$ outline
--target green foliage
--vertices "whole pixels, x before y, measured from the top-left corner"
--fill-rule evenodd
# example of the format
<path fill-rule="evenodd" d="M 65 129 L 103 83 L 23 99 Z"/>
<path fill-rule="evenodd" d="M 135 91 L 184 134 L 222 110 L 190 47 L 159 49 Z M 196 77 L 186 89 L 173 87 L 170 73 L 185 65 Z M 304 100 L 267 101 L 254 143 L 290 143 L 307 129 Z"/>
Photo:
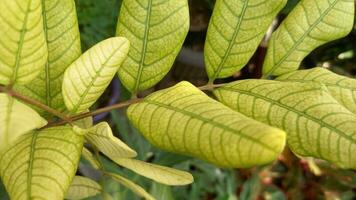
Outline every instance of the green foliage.
<path fill-rule="evenodd" d="M 75 200 L 79 199 L 83 199 L 94 196 L 101 193 L 102 191 L 102 189 L 100 185 L 91 179 L 80 176 L 75 176 L 69 188 L 65 197 L 67 199 L 71 199 Z"/>

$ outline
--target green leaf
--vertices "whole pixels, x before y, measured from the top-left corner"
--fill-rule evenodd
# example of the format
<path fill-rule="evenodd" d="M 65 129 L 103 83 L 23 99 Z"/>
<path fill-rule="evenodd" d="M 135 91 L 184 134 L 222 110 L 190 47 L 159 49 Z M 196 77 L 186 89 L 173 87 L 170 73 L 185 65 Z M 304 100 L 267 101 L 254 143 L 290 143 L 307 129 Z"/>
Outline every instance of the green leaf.
<path fill-rule="evenodd" d="M 232 75 L 237 71 L 244 67 L 253 55 L 266 32 L 273 20 L 281 9 L 285 6 L 287 0 L 260 0 L 256 1 L 242 0 L 217 0 L 215 6 L 208 30 L 205 48 L 205 57 L 206 67 L 210 80 L 213 81 L 217 78 L 224 78 Z"/>
<path fill-rule="evenodd" d="M 327 89 L 324 85 L 317 83 L 310 83 L 284 82 L 264 80 L 245 80 L 232 83 L 215 90 L 215 94 L 221 102 L 238 111 L 257 120 L 285 130 L 287 133 L 287 140 L 289 145 L 294 152 L 303 156 L 311 156 L 327 160 L 334 163 L 343 168 L 351 168 L 356 169 L 356 132 L 356 115 L 352 113 L 341 105 L 329 94 Z"/>
<path fill-rule="evenodd" d="M 76 134 L 71 127 L 56 127 L 39 131 L 35 131 L 24 135 L 16 141 L 16 143 L 6 150 L 0 157 L 0 174 L 7 191 L 11 199 L 15 200 L 30 199 L 41 199 L 62 200 L 75 174 L 79 161 L 83 145 L 83 137 Z"/>
<path fill-rule="evenodd" d="M 146 199 L 147 200 L 156 200 L 148 193 L 140 186 L 136 184 L 130 180 L 123 177 L 119 175 L 111 173 L 107 173 L 107 175 L 108 175 L 118 182 L 132 191 L 139 196 L 140 196 Z"/>
<path fill-rule="evenodd" d="M 40 75 L 29 84 L 25 85 L 16 85 L 15 90 L 16 90 L 27 96 L 35 99 L 51 107 L 60 111 L 65 111 L 65 105 L 61 92 L 61 88 L 64 72 L 68 66 L 78 58 L 81 54 L 80 37 L 76 13 L 76 9 L 74 0 L 62 0 L 58 1 L 48 0 L 42 0 L 43 17 L 45 29 L 44 27 L 48 50 L 48 58 L 46 61 L 45 68 L 41 71 Z"/>
<path fill-rule="evenodd" d="M 113 159 L 113 161 L 120 165 L 133 171 L 143 176 L 153 180 L 160 183 L 168 185 L 186 185 L 192 183 L 194 178 L 193 177 L 190 173 L 183 171 L 150 163 L 145 162 L 138 160 L 133 159 L 117 158 L 118 159 Z"/>
<path fill-rule="evenodd" d="M 131 48 L 128 56 L 119 72 L 120 79 L 126 88 L 135 93 L 135 92 L 149 88 L 159 82 L 168 72 L 172 66 L 176 57 L 179 52 L 189 29 L 189 12 L 187 0 L 168 0 L 164 1 L 142 0 L 123 0 L 120 13 L 117 29 L 117 35 L 127 37 L 131 43 Z"/>
<path fill-rule="evenodd" d="M 328 89 L 331 95 L 341 104 L 352 112 L 356 114 L 356 79 L 350 78 L 336 74 L 324 68 L 317 67 L 312 69 L 306 70 L 300 70 L 286 74 L 277 78 L 277 80 L 284 81 L 302 82 L 306 83 L 311 82 L 315 82 L 324 84 Z"/>
<path fill-rule="evenodd" d="M 80 176 L 75 176 L 69 188 L 65 197 L 67 199 L 73 199 L 73 200 L 89 198 L 90 197 L 95 196 L 101 193 L 102 189 L 100 185 L 96 182 L 88 178 Z"/>
<path fill-rule="evenodd" d="M 83 150 L 82 155 L 90 164 L 94 169 L 100 169 L 100 164 L 97 159 L 95 159 L 93 154 L 86 148 L 84 146 Z"/>
<path fill-rule="evenodd" d="M 47 49 L 44 31 L 43 30 L 43 22 L 41 4 L 41 0 L 23 0 L 19 1 L 11 0 L 0 0 L 0 11 L 1 9 L 0 19 L 0 84 L 11 85 L 16 83 L 21 84 L 27 83 L 34 79 L 44 68 L 47 58 Z"/>
<path fill-rule="evenodd" d="M 80 113 L 86 110 L 95 103 L 96 100 L 100 97 L 115 75 L 121 64 L 126 57 L 129 50 L 130 42 L 125 38 L 119 37 L 115 37 L 103 41 L 91 48 L 75 61 L 65 72 L 62 88 L 62 92 L 66 107 L 73 113 Z"/>
<path fill-rule="evenodd" d="M 127 111 L 129 119 L 138 130 L 154 145 L 165 150 L 197 157 L 223 167 L 232 167 L 241 168 L 264 164 L 271 162 L 277 157 L 284 148 L 286 134 L 280 130 L 256 121 L 232 110 L 218 102 L 212 99 L 188 82 L 181 82 L 173 87 L 157 92 L 145 98 L 143 102 L 131 105 Z"/>
<path fill-rule="evenodd" d="M 47 121 L 39 116 L 40 115 L 29 107 L 25 105 L 11 97 L 6 94 L 0 93 L 0 151 L 4 149 L 14 142 L 17 138 L 26 133 L 34 129 L 44 127 L 47 123 Z"/>
<path fill-rule="evenodd" d="M 354 16 L 354 0 L 302 0 L 293 10 L 274 33 L 269 43 L 269 46 L 265 62 L 263 68 L 263 74 L 268 75 L 278 75 L 297 70 L 302 60 L 312 51 L 318 47 L 330 41 L 346 36 L 351 30 L 353 26 Z"/>

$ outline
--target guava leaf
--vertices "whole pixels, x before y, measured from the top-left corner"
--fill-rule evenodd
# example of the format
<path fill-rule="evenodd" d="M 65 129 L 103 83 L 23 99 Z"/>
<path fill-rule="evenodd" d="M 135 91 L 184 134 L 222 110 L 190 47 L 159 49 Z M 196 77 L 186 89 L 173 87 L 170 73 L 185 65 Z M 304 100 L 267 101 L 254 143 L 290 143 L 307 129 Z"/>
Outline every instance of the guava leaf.
<path fill-rule="evenodd" d="M 168 0 L 164 1 L 142 0 L 123 0 L 120 12 L 117 29 L 117 35 L 128 38 L 131 42 L 131 46 L 128 57 L 119 70 L 119 77 L 125 87 L 134 93 L 151 87 L 160 81 L 168 72 L 172 66 L 176 57 L 180 50 L 189 29 L 189 12 L 187 0 Z"/>
<path fill-rule="evenodd" d="M 47 121 L 41 117 L 34 110 L 6 94 L 0 93 L 0 151 L 4 149 L 13 143 L 17 138 L 26 133 L 37 128 L 41 128 L 47 124 Z"/>
<path fill-rule="evenodd" d="M 244 80 L 242 81 L 237 81 L 215 90 L 215 94 L 221 102 L 242 113 L 257 120 L 282 129 L 286 131 L 288 144 L 295 153 L 304 156 L 310 156 L 323 159 L 334 163 L 343 168 L 349 168 L 356 169 L 356 129 L 356 115 L 345 108 L 336 101 L 328 92 L 327 88 L 323 85 L 319 83 L 312 83 L 284 82 L 265 80 Z"/>
<path fill-rule="evenodd" d="M 103 41 L 97 44 L 86 52 L 73 63 L 65 72 L 62 88 L 62 92 L 65 104 L 69 111 L 73 113 L 80 113 L 86 110 L 95 103 L 96 100 L 100 97 L 115 75 L 121 64 L 126 57 L 129 50 L 130 42 L 125 38 L 119 37 L 115 37 Z"/>
<path fill-rule="evenodd" d="M 213 81 L 217 78 L 224 78 L 232 75 L 246 65 L 253 55 L 264 36 L 267 30 L 278 13 L 285 5 L 288 0 L 261 0 L 257 1 L 245 0 L 217 0 L 214 9 L 212 17 L 209 25 L 205 47 L 205 51 L 204 51 L 206 67 L 210 81 Z"/>
<path fill-rule="evenodd" d="M 34 131 L 24 135 L 18 139 L 15 143 L 0 155 L 0 172 L 2 180 L 11 199 L 15 200 L 32 199 L 41 199 L 62 200 L 68 189 L 76 172 L 83 146 L 83 137 L 75 133 L 71 127 L 54 127 L 56 128 L 45 129 L 41 131 Z"/>
<path fill-rule="evenodd" d="M 332 96 L 342 105 L 352 112 L 356 114 L 356 79 L 350 78 L 336 74 L 327 69 L 319 67 L 315 68 L 306 70 L 300 70 L 283 75 L 277 78 L 277 80 L 281 81 L 302 82 L 306 83 L 311 82 L 315 82 L 324 84 L 327 88 Z"/>
<path fill-rule="evenodd" d="M 101 186 L 96 182 L 88 178 L 80 176 L 75 176 L 69 188 L 65 197 L 67 199 L 74 199 L 72 200 L 85 199 L 100 194 L 102 190 Z"/>
<path fill-rule="evenodd" d="M 11 0 L 1 0 L 0 3 L 0 53 L 0 84 L 9 85 L 14 85 L 15 83 L 22 84 L 26 84 L 38 76 L 40 72 L 44 69 L 47 58 L 47 48 L 45 36 L 43 29 L 43 24 L 41 0 L 23 0 L 19 1 Z"/>
<path fill-rule="evenodd" d="M 154 145 L 164 150 L 196 157 L 205 160 L 222 167 L 237 168 L 242 168 L 265 164 L 271 162 L 280 154 L 284 147 L 285 143 L 285 133 L 279 129 L 271 127 L 247 117 L 235 111 L 212 99 L 188 82 L 182 82 L 172 87 L 158 92 L 147 97 L 140 103 L 134 104 L 129 107 L 127 113 L 130 120 L 137 129 Z"/>
<path fill-rule="evenodd" d="M 93 154 L 86 148 L 84 146 L 82 154 L 83 158 L 87 160 L 94 169 L 100 169 L 100 164 L 97 159 L 95 159 Z"/>
<path fill-rule="evenodd" d="M 355 5 L 353 0 L 301 0 L 279 27 L 274 33 L 269 43 L 269 46 L 263 68 L 263 74 L 268 75 L 279 75 L 293 71 L 298 69 L 302 60 L 312 51 L 318 47 L 330 41 L 344 37 L 351 31 L 353 26 Z"/>

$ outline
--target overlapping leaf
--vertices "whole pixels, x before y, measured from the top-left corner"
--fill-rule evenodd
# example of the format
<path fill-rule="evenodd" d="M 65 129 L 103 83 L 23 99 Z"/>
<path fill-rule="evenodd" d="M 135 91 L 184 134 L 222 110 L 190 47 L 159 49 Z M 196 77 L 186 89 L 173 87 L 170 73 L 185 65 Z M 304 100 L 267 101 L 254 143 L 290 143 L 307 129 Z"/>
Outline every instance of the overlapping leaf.
<path fill-rule="evenodd" d="M 247 63 L 254 53 L 270 25 L 277 14 L 285 5 L 287 1 L 285 0 L 259 0 L 255 1 L 247 0 L 216 0 L 214 11 L 210 21 L 205 48 L 205 59 L 207 72 L 211 81 L 215 80 L 217 78 L 222 78 L 230 76 L 247 64 Z"/>
<path fill-rule="evenodd" d="M 289 145 L 295 153 L 305 156 L 311 156 L 324 159 L 333 162 L 341 167 L 356 169 L 356 129 L 356 115 L 345 108 L 341 105 L 329 94 L 327 89 L 324 85 L 317 83 L 309 83 L 285 82 L 262 80 L 245 80 L 232 83 L 218 89 L 214 92 L 220 101 L 232 108 L 244 114 L 260 121 L 282 129 L 286 131 L 288 136 L 287 139 Z"/>
<path fill-rule="evenodd" d="M 17 142 L 0 155 L 0 172 L 2 180 L 11 199 L 15 200 L 32 199 L 41 199 L 62 200 L 75 174 L 79 160 L 83 145 L 83 137 L 78 135 L 69 127 L 58 127 L 54 128 L 39 131 L 35 131 L 24 135 L 17 140 Z"/>
<path fill-rule="evenodd" d="M 302 0 L 299 3 L 282 23 L 273 35 L 270 41 L 266 59 L 263 68 L 263 73 L 266 75 L 280 75 L 298 69 L 301 62 L 311 51 L 325 43 L 345 36 L 350 32 L 353 26 L 354 16 L 354 0 Z"/>
<path fill-rule="evenodd" d="M 44 31 L 43 30 L 43 24 L 41 0 L 1 0 L 0 3 L 0 53 L 0 84 L 11 85 L 16 83 L 23 84 L 27 83 L 34 79 L 44 68 L 47 58 L 47 49 Z"/>
<path fill-rule="evenodd" d="M 82 154 L 83 158 L 85 158 L 90 164 L 94 169 L 100 169 L 100 163 L 95 159 L 93 154 L 86 148 L 84 146 Z"/>
<path fill-rule="evenodd" d="M 200 158 L 224 167 L 247 167 L 269 163 L 274 160 L 283 149 L 285 142 L 285 133 L 278 129 L 266 125 L 244 116 L 234 111 L 212 99 L 189 83 L 187 82 L 182 82 L 171 88 L 157 92 L 144 99 L 144 101 L 130 106 L 128 110 L 128 117 L 135 127 L 153 144 L 162 149 Z"/>
<path fill-rule="evenodd" d="M 84 199 L 100 194 L 102 190 L 101 186 L 96 182 L 88 178 L 80 176 L 75 176 L 68 190 L 65 198 L 68 199 L 78 200 L 79 199 Z"/>
<path fill-rule="evenodd" d="M 130 47 L 129 41 L 125 38 L 119 37 L 115 37 L 102 41 L 87 51 L 79 58 L 65 71 L 62 89 L 65 105 L 73 113 L 80 113 L 88 109 L 101 95 L 117 72 L 121 64 L 126 57 Z"/>
<path fill-rule="evenodd" d="M 167 74 L 173 63 L 182 45 L 189 28 L 189 12 L 187 0 L 167 0 L 163 1 L 143 0 L 123 0 L 120 13 L 117 29 L 117 35 L 127 37 L 131 43 L 131 48 L 128 56 L 119 72 L 120 79 L 123 83 L 131 92 L 135 92 L 149 88 L 157 83 Z"/>
<path fill-rule="evenodd" d="M 45 67 L 37 78 L 29 84 L 16 86 L 15 89 L 25 95 L 35 99 L 53 108 L 61 111 L 66 110 L 61 92 L 61 88 L 64 70 L 81 55 L 80 37 L 76 13 L 76 9 L 74 0 L 42 0 L 43 15 L 44 21 L 44 28 L 48 50 L 48 58 Z"/>
<path fill-rule="evenodd" d="M 277 78 L 277 80 L 285 81 L 302 82 L 306 83 L 311 82 L 316 82 L 324 84 L 328 89 L 331 95 L 341 104 L 352 112 L 356 114 L 356 80 L 354 79 L 339 75 L 332 72 L 324 68 L 317 67 L 312 69 L 306 70 L 301 70 L 289 73 L 284 75 Z"/>
<path fill-rule="evenodd" d="M 48 123 L 42 118 L 33 110 L 27 106 L 19 102 L 6 94 L 0 93 L 0 151 L 5 148 L 10 144 L 14 142 L 17 138 L 26 133 L 34 129 L 42 127 Z"/>

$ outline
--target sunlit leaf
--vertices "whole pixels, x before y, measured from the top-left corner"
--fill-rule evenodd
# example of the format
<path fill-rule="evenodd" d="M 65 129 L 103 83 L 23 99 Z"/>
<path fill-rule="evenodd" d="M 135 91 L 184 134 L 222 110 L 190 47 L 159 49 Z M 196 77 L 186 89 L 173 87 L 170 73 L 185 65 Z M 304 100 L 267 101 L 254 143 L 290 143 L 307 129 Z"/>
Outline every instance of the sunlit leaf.
<path fill-rule="evenodd" d="M 33 199 L 41 199 L 62 200 L 76 172 L 80 157 L 83 145 L 83 137 L 76 134 L 71 127 L 58 127 L 54 128 L 39 131 L 35 131 L 24 135 L 17 140 L 15 144 L 8 148 L 0 157 L 0 172 L 2 180 L 10 197 L 12 200 Z"/>
<path fill-rule="evenodd" d="M 346 36 L 351 30 L 353 26 L 354 16 L 354 0 L 301 0 L 299 3 L 282 23 L 273 35 L 270 41 L 266 59 L 263 68 L 263 73 L 266 75 L 279 75 L 296 70 L 298 69 L 302 60 L 312 51 L 316 48 L 330 41 Z"/>
<path fill-rule="evenodd" d="M 172 87 L 155 93 L 145 98 L 143 102 L 135 104 L 130 106 L 127 113 L 130 120 L 137 129 L 154 145 L 165 150 L 197 157 L 223 167 L 249 167 L 268 163 L 274 160 L 284 148 L 285 140 L 285 133 L 278 129 L 271 127 L 247 117 L 231 109 L 212 99 L 188 82 L 182 82 Z"/>
<path fill-rule="evenodd" d="M 324 159 L 332 162 L 344 168 L 351 168 L 356 169 L 356 129 L 356 115 L 345 108 L 341 105 L 329 94 L 327 89 L 324 85 L 317 83 L 308 83 L 286 82 L 263 80 L 245 80 L 234 82 L 216 90 L 214 92 L 221 102 L 238 111 L 257 120 L 285 130 L 287 134 L 287 139 L 289 146 L 296 153 L 303 156 L 311 156 Z"/>
<path fill-rule="evenodd" d="M 103 41 L 91 48 L 75 61 L 65 72 L 62 88 L 62 92 L 66 106 L 72 113 L 80 113 L 88 109 L 100 97 L 115 75 L 121 64 L 126 57 L 129 49 L 130 43 L 126 38 L 119 37 L 115 37 Z"/>
<path fill-rule="evenodd" d="M 0 84 L 11 85 L 16 83 L 21 84 L 27 83 L 34 79 L 44 68 L 47 57 L 47 48 L 44 31 L 43 30 L 43 22 L 41 0 L 1 0 L 0 3 L 0 53 Z"/>
<path fill-rule="evenodd" d="M 151 87 L 160 81 L 169 71 L 182 45 L 189 28 L 189 12 L 187 0 L 167 0 L 163 1 L 143 0 L 123 0 L 120 13 L 117 29 L 117 35 L 126 37 L 131 41 L 131 46 L 129 54 L 123 65 L 119 70 L 120 79 L 126 87 L 132 92 L 136 92 Z"/>
<path fill-rule="evenodd" d="M 271 23 L 280 10 L 285 6 L 287 0 L 259 0 L 255 1 L 237 0 L 217 0 L 215 4 L 214 11 L 209 25 L 205 47 L 205 56 L 206 68 L 211 82 L 217 78 L 224 78 L 232 75 L 246 65 L 256 50 Z"/>
<path fill-rule="evenodd" d="M 11 97 L 6 94 L 0 93 L 0 151 L 5 148 L 12 143 L 19 137 L 24 134 L 34 129 L 44 127 L 47 123 L 47 121 L 40 117 L 38 113 L 37 113 L 29 107 L 23 104 Z"/>
<path fill-rule="evenodd" d="M 75 176 L 69 188 L 65 197 L 67 199 L 71 199 L 75 200 L 88 198 L 96 195 L 100 194 L 102 190 L 101 186 L 96 182 L 88 178 L 80 176 Z"/>

